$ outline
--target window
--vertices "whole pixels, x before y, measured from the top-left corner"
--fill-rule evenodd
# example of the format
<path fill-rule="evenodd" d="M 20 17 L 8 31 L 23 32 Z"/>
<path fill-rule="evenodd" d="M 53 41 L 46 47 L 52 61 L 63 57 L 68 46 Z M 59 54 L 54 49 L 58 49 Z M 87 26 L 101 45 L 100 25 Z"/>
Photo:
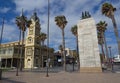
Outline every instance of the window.
<path fill-rule="evenodd" d="M 8 50 L 8 54 L 12 54 L 12 48 L 9 48 Z M 17 49 L 13 50 L 16 52 L 17 51 L 18 53 L 18 50 Z"/>
<path fill-rule="evenodd" d="M 35 50 L 35 54 L 38 55 L 39 55 L 39 49 L 37 47 Z"/>
<path fill-rule="evenodd" d="M 6 49 L 1 49 L 0 52 L 0 54 L 6 54 Z"/>
<path fill-rule="evenodd" d="M 5 48 L 3 51 L 3 54 L 7 53 L 6 52 Z"/>
<path fill-rule="evenodd" d="M 29 35 L 33 35 L 33 29 L 29 29 Z"/>

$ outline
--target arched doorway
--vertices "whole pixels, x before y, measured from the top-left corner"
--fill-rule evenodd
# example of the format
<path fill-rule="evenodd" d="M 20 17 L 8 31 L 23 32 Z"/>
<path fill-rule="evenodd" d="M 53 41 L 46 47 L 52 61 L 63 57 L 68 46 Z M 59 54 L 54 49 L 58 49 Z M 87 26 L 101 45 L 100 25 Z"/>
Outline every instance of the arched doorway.
<path fill-rule="evenodd" d="M 27 64 L 28 68 L 31 68 L 32 64 L 31 66 L 31 59 L 27 59 Z"/>

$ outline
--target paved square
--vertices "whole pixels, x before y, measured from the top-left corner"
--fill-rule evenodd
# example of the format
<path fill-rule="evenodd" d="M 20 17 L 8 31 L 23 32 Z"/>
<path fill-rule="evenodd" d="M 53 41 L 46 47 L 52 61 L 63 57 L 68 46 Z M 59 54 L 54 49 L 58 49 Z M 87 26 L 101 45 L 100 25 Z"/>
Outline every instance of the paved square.
<path fill-rule="evenodd" d="M 103 73 L 87 73 L 71 72 L 63 72 L 63 71 L 56 73 L 49 73 L 49 77 L 46 77 L 46 73 L 36 72 L 21 72 L 20 71 L 19 76 L 15 76 L 16 72 L 12 71 L 13 72 L 3 72 L 3 78 L 0 82 L 1 83 L 120 83 L 120 74 L 118 73 L 113 73 L 109 72 Z"/>

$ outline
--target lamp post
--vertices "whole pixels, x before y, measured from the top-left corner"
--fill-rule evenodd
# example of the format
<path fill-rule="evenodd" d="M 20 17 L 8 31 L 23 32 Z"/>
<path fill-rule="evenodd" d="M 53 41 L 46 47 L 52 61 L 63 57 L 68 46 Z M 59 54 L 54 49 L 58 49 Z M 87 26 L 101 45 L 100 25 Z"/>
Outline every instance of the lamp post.
<path fill-rule="evenodd" d="M 113 66 L 113 59 L 111 51 L 111 46 L 107 47 L 109 48 L 110 55 L 109 53 L 110 59 L 111 67 L 112 73 L 114 69 Z"/>
<path fill-rule="evenodd" d="M 3 16 L 3 20 L 1 32 L 0 43 L 0 51 L 1 49 L 2 38 L 4 26 L 4 18 Z M 2 59 L 0 57 L 0 81 L 2 77 L 2 68 L 1 70 L 2 63 Z"/>
<path fill-rule="evenodd" d="M 0 49 L 1 51 L 1 46 L 3 33 L 4 25 L 4 16 L 3 18 L 2 27 L 1 31 L 0 42 Z M 2 65 L 2 57 L 1 59 L 0 68 Z"/>
<path fill-rule="evenodd" d="M 46 77 L 49 77 L 48 73 L 49 63 L 48 58 L 49 60 L 49 21 L 50 9 L 49 0 L 48 1 L 48 18 L 47 31 L 47 62 L 45 63 L 47 63 L 46 67 L 47 65 Z"/>
<path fill-rule="evenodd" d="M 3 19 L 1 32 L 0 43 L 0 48 L 1 46 L 2 38 L 4 26 L 4 16 Z"/>

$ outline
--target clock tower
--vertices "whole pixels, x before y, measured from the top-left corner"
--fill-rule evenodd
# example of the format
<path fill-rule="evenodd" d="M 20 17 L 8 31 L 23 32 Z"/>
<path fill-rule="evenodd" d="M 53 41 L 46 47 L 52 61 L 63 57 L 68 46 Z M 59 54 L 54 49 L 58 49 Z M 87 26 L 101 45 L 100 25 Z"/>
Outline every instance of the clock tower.
<path fill-rule="evenodd" d="M 41 67 L 40 66 L 40 38 L 39 40 L 40 31 L 41 27 L 40 29 L 40 22 L 39 24 L 40 21 L 38 17 L 36 12 L 33 13 L 35 14 L 33 14 L 28 22 L 28 32 L 26 37 L 25 50 L 25 60 L 24 58 L 25 63 L 24 64 L 25 68 Z"/>

